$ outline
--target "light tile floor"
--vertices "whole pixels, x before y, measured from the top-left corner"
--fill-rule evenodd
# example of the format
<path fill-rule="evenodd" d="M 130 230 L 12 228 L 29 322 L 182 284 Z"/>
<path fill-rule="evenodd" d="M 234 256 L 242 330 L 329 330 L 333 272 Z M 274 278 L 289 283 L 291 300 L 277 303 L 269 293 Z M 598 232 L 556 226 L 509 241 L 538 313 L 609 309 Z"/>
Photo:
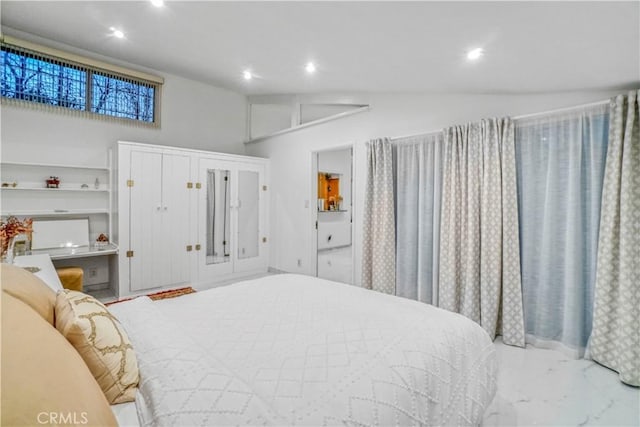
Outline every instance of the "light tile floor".
<path fill-rule="evenodd" d="M 498 389 L 496 396 L 485 414 L 483 426 L 640 426 L 640 389 L 623 384 L 619 381 L 617 373 L 588 360 L 574 360 L 555 350 L 540 349 L 529 346 L 525 349 L 504 345 L 499 339 L 495 344 L 499 362 Z"/>

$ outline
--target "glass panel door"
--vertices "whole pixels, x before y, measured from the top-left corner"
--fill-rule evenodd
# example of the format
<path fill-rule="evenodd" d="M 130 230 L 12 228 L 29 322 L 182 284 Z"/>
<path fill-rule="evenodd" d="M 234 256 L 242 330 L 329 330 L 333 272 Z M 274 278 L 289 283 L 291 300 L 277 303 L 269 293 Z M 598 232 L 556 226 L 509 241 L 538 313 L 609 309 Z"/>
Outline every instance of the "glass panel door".
<path fill-rule="evenodd" d="M 230 234 L 231 222 L 230 197 L 230 171 L 222 169 L 207 169 L 206 196 L 206 241 L 205 245 L 206 253 L 206 264 L 215 264 L 231 262 Z"/>
<path fill-rule="evenodd" d="M 201 189 L 197 191 L 198 203 L 198 229 L 196 249 L 198 260 L 198 281 L 212 281 L 233 273 L 233 260 L 235 248 L 235 234 L 231 231 L 235 229 L 234 188 L 235 173 L 234 164 L 230 162 L 201 158 L 199 162 L 198 181 L 201 185 Z"/>
<path fill-rule="evenodd" d="M 196 251 L 198 251 L 198 281 L 220 280 L 235 273 L 265 270 L 267 263 L 266 205 L 265 168 L 262 164 L 200 158 L 199 163 L 199 181 L 202 185 L 198 195 L 199 224 Z"/>

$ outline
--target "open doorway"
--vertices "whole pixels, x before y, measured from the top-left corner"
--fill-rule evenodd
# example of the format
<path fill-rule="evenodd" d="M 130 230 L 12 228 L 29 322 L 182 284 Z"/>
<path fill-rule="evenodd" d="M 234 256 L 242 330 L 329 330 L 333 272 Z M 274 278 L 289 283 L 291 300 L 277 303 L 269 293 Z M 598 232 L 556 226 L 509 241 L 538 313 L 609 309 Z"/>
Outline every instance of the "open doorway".
<path fill-rule="evenodd" d="M 316 236 L 316 273 L 317 277 L 344 283 L 353 284 L 353 257 L 352 226 L 353 208 L 352 204 L 353 196 L 353 164 L 352 147 L 341 148 L 315 152 L 313 160 L 313 193 L 316 203 L 315 209 L 316 217 L 315 226 Z"/>

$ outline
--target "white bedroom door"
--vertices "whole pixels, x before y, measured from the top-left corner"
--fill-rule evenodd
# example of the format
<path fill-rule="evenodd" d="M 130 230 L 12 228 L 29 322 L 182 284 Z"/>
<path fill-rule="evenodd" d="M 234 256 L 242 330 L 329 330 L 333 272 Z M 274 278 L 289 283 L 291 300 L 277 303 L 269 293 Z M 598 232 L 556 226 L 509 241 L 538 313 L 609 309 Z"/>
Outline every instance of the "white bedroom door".
<path fill-rule="evenodd" d="M 190 210 L 187 185 L 190 175 L 190 158 L 185 155 L 166 154 L 155 151 L 131 151 L 129 190 L 129 246 L 130 250 L 127 256 L 129 260 L 129 287 L 132 292 L 175 285 L 190 281 L 190 272 L 187 245 L 189 237 L 189 224 Z"/>

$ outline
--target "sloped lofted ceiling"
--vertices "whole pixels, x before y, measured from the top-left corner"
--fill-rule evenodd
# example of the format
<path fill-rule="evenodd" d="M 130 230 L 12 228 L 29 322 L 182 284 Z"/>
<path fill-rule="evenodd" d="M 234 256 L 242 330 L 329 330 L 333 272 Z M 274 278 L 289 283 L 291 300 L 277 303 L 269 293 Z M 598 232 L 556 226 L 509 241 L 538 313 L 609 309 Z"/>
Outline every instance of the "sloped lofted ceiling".
<path fill-rule="evenodd" d="M 143 66 L 205 82 L 250 95 L 277 93 L 381 92 L 391 91 L 480 93 L 525 93 L 626 88 L 640 85 L 640 17 L 639 2 L 217 2 L 166 2 L 163 8 L 157 8 L 147 1 L 59 2 L 1 1 L 3 31 L 9 34 L 14 29 Z M 475 47 L 484 47 L 485 56 L 473 64 L 466 60 L 465 53 Z M 317 63 L 317 73 L 308 76 L 303 69 L 308 60 Z M 110 35 L 110 27 L 122 29 L 126 35 L 123 40 Z M 245 82 L 241 73 L 248 68 L 254 73 L 255 79 Z"/>

